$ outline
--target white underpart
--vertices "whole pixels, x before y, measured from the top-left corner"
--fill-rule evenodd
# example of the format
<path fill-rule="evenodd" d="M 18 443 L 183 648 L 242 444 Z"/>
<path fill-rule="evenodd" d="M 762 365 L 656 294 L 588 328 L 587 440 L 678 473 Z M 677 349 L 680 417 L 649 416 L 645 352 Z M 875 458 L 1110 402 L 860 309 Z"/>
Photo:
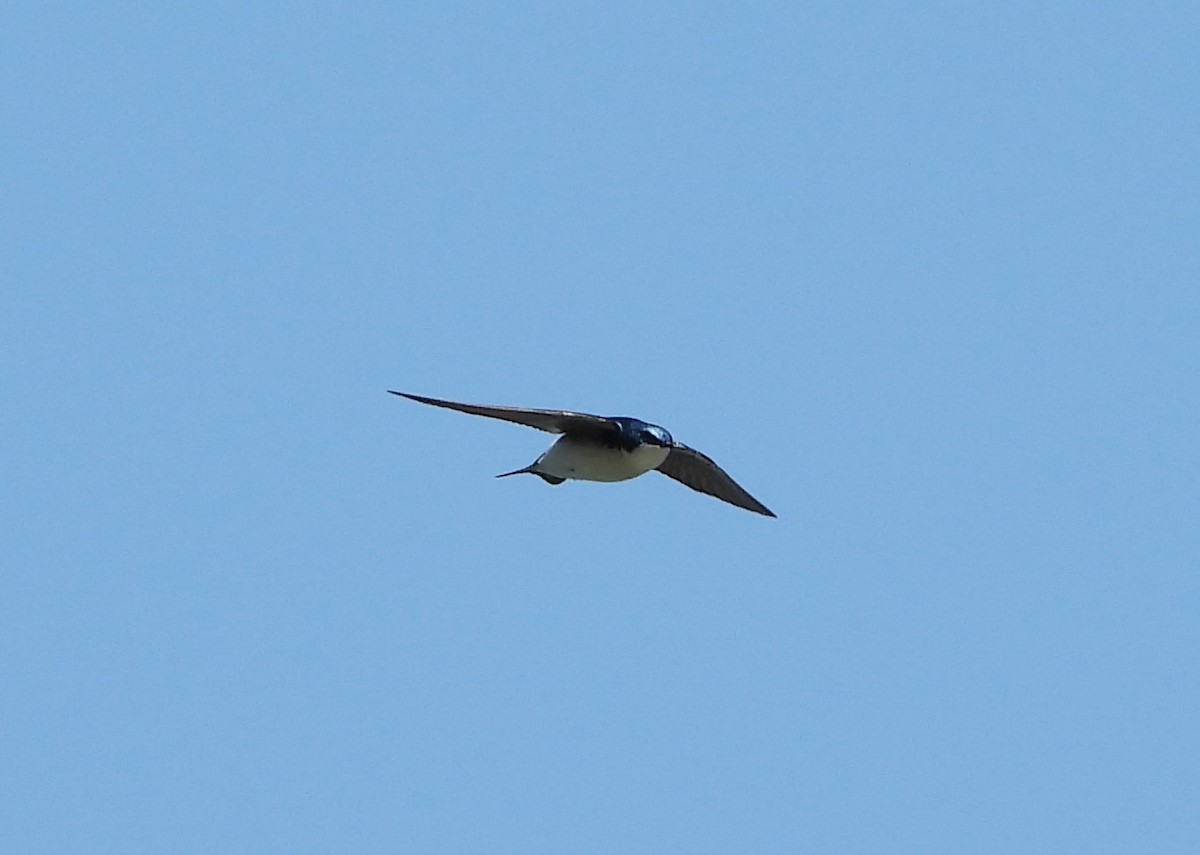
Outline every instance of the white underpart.
<path fill-rule="evenodd" d="M 667 448 L 650 445 L 641 445 L 631 451 L 601 446 L 591 443 L 576 441 L 567 436 L 563 436 L 535 462 L 533 468 L 539 472 L 566 479 L 612 482 L 630 479 L 656 468 L 665 460 L 669 452 Z"/>

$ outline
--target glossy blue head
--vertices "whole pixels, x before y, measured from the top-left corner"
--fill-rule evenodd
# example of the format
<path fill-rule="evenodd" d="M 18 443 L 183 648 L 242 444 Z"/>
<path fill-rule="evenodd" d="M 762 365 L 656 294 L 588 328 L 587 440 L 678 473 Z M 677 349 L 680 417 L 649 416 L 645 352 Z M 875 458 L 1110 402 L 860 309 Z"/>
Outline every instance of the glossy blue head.
<path fill-rule="evenodd" d="M 618 442 L 621 447 L 627 450 L 631 450 L 641 445 L 648 445 L 669 448 L 673 445 L 673 439 L 667 430 L 659 426 L 647 423 L 637 419 L 628 417 L 615 417 L 611 419 L 618 424 L 620 429 Z"/>

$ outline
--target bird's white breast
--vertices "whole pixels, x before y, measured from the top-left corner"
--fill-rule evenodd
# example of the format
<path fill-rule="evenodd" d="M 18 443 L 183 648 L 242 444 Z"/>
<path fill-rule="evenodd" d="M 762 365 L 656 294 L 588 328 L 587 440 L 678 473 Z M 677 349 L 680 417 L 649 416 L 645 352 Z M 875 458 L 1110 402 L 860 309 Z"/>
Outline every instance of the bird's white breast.
<path fill-rule="evenodd" d="M 666 459 L 669 449 L 651 445 L 642 445 L 630 451 L 577 441 L 564 435 L 534 464 L 537 470 L 553 476 L 570 479 L 612 482 L 630 479 L 656 468 Z"/>

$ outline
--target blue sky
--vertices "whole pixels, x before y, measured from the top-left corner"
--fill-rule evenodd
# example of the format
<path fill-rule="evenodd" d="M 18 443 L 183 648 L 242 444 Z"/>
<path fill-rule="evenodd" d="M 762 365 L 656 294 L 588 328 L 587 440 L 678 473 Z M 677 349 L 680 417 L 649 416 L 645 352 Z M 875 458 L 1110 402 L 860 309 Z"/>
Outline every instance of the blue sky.
<path fill-rule="evenodd" d="M 1200 347 L 1200 72 L 1193 5 L 1144 3 L 963 4 L 410 4 L 20 5 L 3 13 L 0 236 L 2 598 L 0 608 L 0 849 L 13 852 L 1195 852 L 1200 844 L 1200 464 Z M 386 388 L 463 400 L 641 416 L 708 453 L 780 516 L 771 521 L 704 497 L 654 473 L 620 486 L 491 478 L 529 462 L 549 443 L 544 434 L 395 399 Z"/>

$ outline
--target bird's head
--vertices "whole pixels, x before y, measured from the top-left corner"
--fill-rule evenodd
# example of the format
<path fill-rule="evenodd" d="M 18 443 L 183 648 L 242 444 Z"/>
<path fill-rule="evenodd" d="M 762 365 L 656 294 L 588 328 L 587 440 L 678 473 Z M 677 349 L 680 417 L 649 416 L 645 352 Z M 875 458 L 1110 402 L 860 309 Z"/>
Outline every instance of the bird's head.
<path fill-rule="evenodd" d="M 673 441 L 669 432 L 660 426 L 649 424 L 638 419 L 627 417 L 616 417 L 612 419 L 619 425 L 619 435 L 618 444 L 627 450 L 632 450 L 638 446 L 645 445 L 668 448 L 672 447 Z"/>
<path fill-rule="evenodd" d="M 656 425 L 643 424 L 638 435 L 639 441 L 643 444 L 661 447 L 670 448 L 673 444 L 673 440 L 669 432 L 663 428 Z"/>

